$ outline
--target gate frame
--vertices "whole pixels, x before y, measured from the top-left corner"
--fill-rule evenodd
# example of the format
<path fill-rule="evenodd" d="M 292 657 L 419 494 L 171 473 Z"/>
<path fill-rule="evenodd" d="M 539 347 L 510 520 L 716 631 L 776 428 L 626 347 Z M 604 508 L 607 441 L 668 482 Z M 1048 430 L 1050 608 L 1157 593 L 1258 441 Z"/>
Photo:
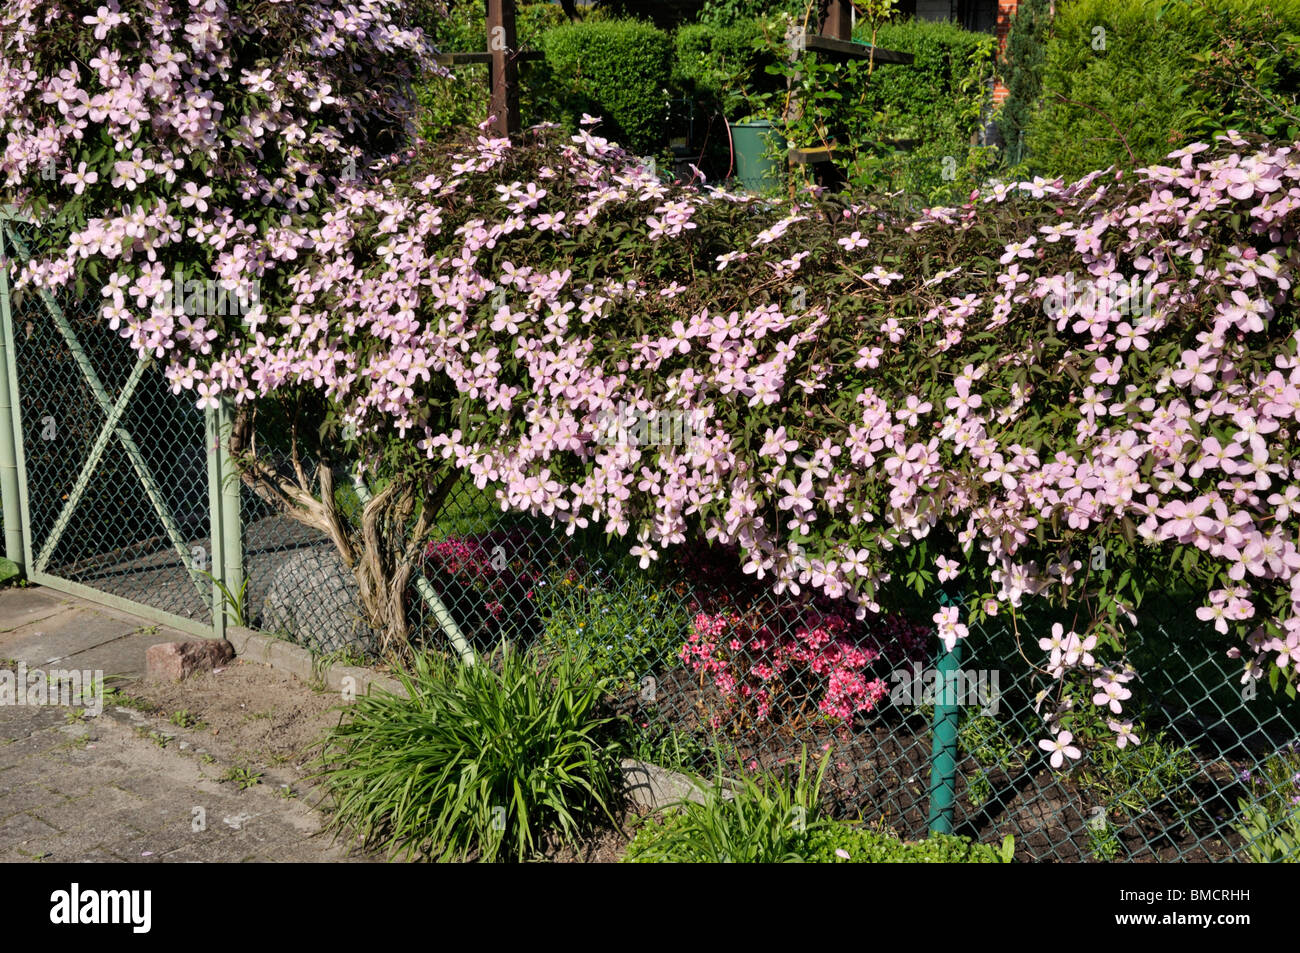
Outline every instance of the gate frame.
<path fill-rule="evenodd" d="M 29 500 L 7 250 L 16 238 L 9 233 L 8 223 L 33 221 L 10 207 L 0 207 L 0 470 L 0 472 L 0 494 L 4 520 L 5 556 L 20 566 L 31 582 L 131 613 L 196 636 L 224 639 L 228 623 L 226 602 L 220 584 L 234 594 L 240 591 L 244 577 L 239 477 L 227 449 L 233 414 L 227 401 L 217 410 L 204 410 L 208 481 L 209 619 L 204 623 L 49 573 L 34 565 Z M 96 396 L 104 418 L 91 455 L 95 456 L 115 437 L 132 442 L 129 431 L 118 432 L 135 383 L 146 368 L 141 360 L 120 393 L 111 399 L 96 377 L 85 377 L 92 389 L 105 392 Z M 138 478 L 148 494 L 186 571 L 204 595 L 199 573 L 169 522 L 173 518 L 147 468 L 128 447 Z M 57 323 L 61 309 L 48 291 L 42 291 L 42 303 Z M 77 485 L 87 482 L 99 460 L 83 459 Z M 69 505 L 56 522 L 61 529 L 80 500 L 69 493 Z M 71 341 L 67 343 L 79 365 L 90 362 Z"/>

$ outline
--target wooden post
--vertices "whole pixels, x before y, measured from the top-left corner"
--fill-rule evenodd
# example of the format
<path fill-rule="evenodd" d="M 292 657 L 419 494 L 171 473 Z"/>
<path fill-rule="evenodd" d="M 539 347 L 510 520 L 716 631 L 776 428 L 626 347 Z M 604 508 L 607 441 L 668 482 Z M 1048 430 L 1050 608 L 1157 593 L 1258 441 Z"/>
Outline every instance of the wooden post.
<path fill-rule="evenodd" d="M 515 0 L 487 0 L 487 38 L 490 57 L 489 76 L 491 94 L 489 112 L 496 118 L 491 129 L 499 138 L 519 133 L 520 125 L 518 91 L 518 70 L 515 55 L 517 51 Z"/>
<path fill-rule="evenodd" d="M 851 40 L 852 28 L 852 6 L 850 0 L 830 0 L 825 8 L 825 13 L 820 28 L 821 35 L 846 41 Z"/>

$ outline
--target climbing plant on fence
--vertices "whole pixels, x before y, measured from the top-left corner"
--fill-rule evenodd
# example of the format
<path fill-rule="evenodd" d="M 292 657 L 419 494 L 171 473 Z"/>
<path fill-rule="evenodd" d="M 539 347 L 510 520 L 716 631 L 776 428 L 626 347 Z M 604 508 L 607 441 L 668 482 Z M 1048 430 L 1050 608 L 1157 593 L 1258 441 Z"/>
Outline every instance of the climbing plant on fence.
<path fill-rule="evenodd" d="M 1300 418 L 1293 277 L 1300 168 L 1293 146 L 1229 137 L 1189 147 L 1132 176 L 1000 185 L 960 208 L 933 209 L 917 220 L 865 199 L 770 206 L 748 196 L 669 186 L 595 131 L 534 130 L 513 142 L 487 137 L 397 154 L 354 183 L 339 164 L 381 146 L 384 117 L 401 115 L 400 90 L 329 72 L 342 50 L 377 69 L 392 48 L 415 57 L 420 39 L 383 20 L 326 7 L 267 8 L 288 38 L 278 60 L 241 43 L 252 19 L 198 12 L 185 25 L 133 5 L 47 31 L 42 16 L 63 6 L 31 0 L 6 8 L 1 100 L 6 183 L 63 237 L 19 282 L 103 289 L 105 317 L 133 350 L 166 361 L 170 381 L 205 406 L 227 397 L 245 411 L 233 437 L 255 486 L 331 536 L 393 646 L 404 641 L 406 585 L 445 496 L 463 473 L 508 508 L 628 538 L 643 568 L 691 538 L 734 547 L 745 572 L 780 593 L 814 592 L 873 616 L 910 593 L 950 583 L 971 596 L 932 614 L 941 641 L 951 648 L 992 615 L 1012 622 L 1037 607 L 1058 607 L 1051 638 L 1025 654 L 1050 680 L 1039 705 L 1054 766 L 1079 758 L 1078 725 L 1100 713 L 1117 744 L 1134 738 L 1126 643 L 1154 586 L 1191 601 L 1224 638 L 1205 652 L 1240 657 L 1245 677 L 1292 690 L 1300 648 L 1300 551 L 1296 549 L 1294 430 Z M 171 266 L 218 280 L 257 280 L 269 293 L 236 320 L 177 314 Z M 339 512 L 333 464 L 355 457 L 378 483 L 363 495 L 359 526 Z M 253 414 L 275 414 L 288 441 L 278 462 L 252 454 Z M 222 94 L 172 95 L 189 70 Z M 122 192 L 140 191 L 143 204 L 121 211 Z M 172 47 L 184 60 L 157 67 Z M 305 446 L 321 465 L 299 466 Z"/>
<path fill-rule="evenodd" d="M 307 4 L 235 3 L 177 9 L 143 0 L 92 7 L 49 0 L 18 0 L 0 15 L 0 190 L 42 225 L 44 241 L 70 253 L 61 263 L 50 257 L 34 262 L 21 281 L 70 290 L 103 306 L 101 320 L 134 342 L 137 354 L 170 364 L 175 392 L 193 391 L 197 363 L 170 360 L 189 350 L 205 366 L 233 340 L 257 340 L 262 326 L 290 308 L 288 271 L 276 265 L 297 259 L 303 246 L 292 236 L 307 223 L 321 223 L 336 185 L 368 176 L 368 166 L 404 143 L 412 110 L 410 84 L 417 73 L 438 74 L 421 33 L 404 25 L 399 3 L 383 0 L 359 8 L 331 0 Z M 416 489 L 379 493 L 354 526 L 331 503 L 336 435 L 314 415 L 328 404 L 310 389 L 268 379 L 270 400 L 259 407 L 266 440 L 254 442 L 258 411 L 242 400 L 231 447 L 245 459 L 244 478 L 266 501 L 334 538 L 347 567 L 357 572 L 371 619 L 382 620 L 388 589 L 375 572 L 402 571 L 381 559 L 357 556 L 365 531 L 376 537 L 411 508 Z M 212 407 L 225 389 L 214 381 L 200 384 L 199 404 Z"/>

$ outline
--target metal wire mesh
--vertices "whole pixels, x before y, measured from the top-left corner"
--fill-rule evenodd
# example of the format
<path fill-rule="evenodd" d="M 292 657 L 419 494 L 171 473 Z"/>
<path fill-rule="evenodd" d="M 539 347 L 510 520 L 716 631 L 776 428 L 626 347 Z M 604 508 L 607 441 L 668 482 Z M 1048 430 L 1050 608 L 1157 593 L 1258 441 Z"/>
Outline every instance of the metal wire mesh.
<path fill-rule="evenodd" d="M 87 586 L 189 620 L 208 624 L 211 618 L 211 587 L 201 573 L 210 570 L 211 550 L 205 418 L 188 397 L 173 395 L 157 364 L 141 364 L 100 318 L 96 302 L 77 298 L 70 290 L 51 299 L 31 289 L 13 294 L 10 300 L 18 391 L 19 438 L 24 456 L 32 567 L 36 572 Z M 5 221 L 8 255 L 19 260 L 41 251 L 42 232 L 29 222 Z"/>
<path fill-rule="evenodd" d="M 1285 825 L 1300 821 L 1300 705 L 1283 694 L 1240 683 L 1241 665 L 1225 657 L 1226 641 L 1175 604 L 1151 606 L 1144 618 L 1160 620 L 1131 633 L 1121 653 L 1095 663 L 1132 666 L 1137 676 L 1123 717 L 1133 719 L 1138 740 L 1117 748 L 1106 710 L 1092 704 L 1088 672 L 1076 701 L 1090 719 L 1079 734 L 1085 755 L 1054 770 L 1037 742 L 1049 736 L 1039 692 L 1057 690 L 1037 641 L 1049 632 L 1051 621 L 1028 616 L 971 627 L 959 679 L 946 687 L 933 679 L 939 646 L 925 617 L 892 616 L 859 622 L 846 607 L 804 595 L 779 597 L 741 572 L 735 554 L 696 546 L 646 570 L 598 534 L 565 536 L 543 521 L 501 513 L 492 495 L 465 482 L 452 494 L 427 549 L 422 572 L 462 635 L 482 651 L 507 638 L 553 652 L 583 652 L 594 677 L 612 677 L 614 702 L 636 728 L 636 756 L 673 769 L 780 770 L 807 754 L 830 759 L 825 790 L 831 810 L 842 816 L 885 823 L 905 837 L 924 837 L 929 824 L 934 703 L 956 703 L 960 710 L 954 831 L 988 842 L 1013 834 L 1019 859 L 1056 861 L 1300 859 Z M 410 609 L 416 638 L 431 647 L 447 647 L 447 634 L 429 600 L 412 591 Z M 1249 820 L 1264 824 L 1252 835 Z"/>
<path fill-rule="evenodd" d="M 1229 644 L 1173 597 L 1143 607 L 1144 624 L 1094 665 L 1130 666 L 1134 677 L 1125 710 L 1137 739 L 1117 748 L 1107 712 L 1092 703 L 1088 672 L 1070 684 L 1082 757 L 1053 768 L 1039 742 L 1050 735 L 1042 693 L 1060 693 L 1062 684 L 1044 670 L 1040 644 L 1054 620 L 1029 615 L 972 626 L 955 686 L 936 686 L 937 645 L 927 604 L 861 621 L 847 607 L 803 594 L 778 595 L 741 571 L 736 554 L 690 543 L 645 569 L 597 530 L 567 536 L 546 521 L 501 511 L 492 491 L 463 480 L 445 502 L 423 552 L 406 604 L 414 642 L 442 651 L 459 641 L 485 653 L 506 638 L 548 653 L 582 653 L 593 677 L 610 678 L 612 702 L 635 728 L 633 755 L 668 768 L 701 771 L 780 770 L 808 755 L 829 760 L 825 790 L 830 810 L 921 838 L 930 826 L 935 706 L 957 707 L 955 832 L 992 842 L 1013 834 L 1019 859 L 1050 860 L 1300 860 L 1300 703 L 1263 685 L 1240 683 L 1240 664 L 1224 657 Z M 30 557 L 39 578 L 64 579 L 199 623 L 212 619 L 211 587 L 203 584 L 212 546 L 204 420 L 187 396 L 172 395 L 155 367 L 137 364 L 89 303 L 61 295 L 54 307 L 31 291 L 10 300 Z M 327 537 L 286 516 L 245 487 L 239 496 L 245 590 L 239 597 L 239 620 L 337 658 L 374 659 L 378 643 L 359 602 L 357 584 Z M 9 250 L 39 250 L 40 232 L 26 223 L 0 223 L 10 230 Z M 361 503 L 345 472 L 337 472 L 335 501 L 355 523 Z"/>
<path fill-rule="evenodd" d="M 295 520 L 245 485 L 240 488 L 240 503 L 244 568 L 247 585 L 244 600 L 245 621 L 251 626 L 298 643 L 321 655 L 363 661 L 376 659 L 377 637 L 368 625 L 359 598 L 358 585 L 326 534 Z M 358 501 L 348 482 L 347 472 L 336 472 L 336 498 L 347 518 L 356 521 Z M 277 467 L 289 467 L 288 458 L 267 439 L 259 453 Z M 319 478 L 309 461 L 304 463 L 314 492 L 319 492 Z"/>
<path fill-rule="evenodd" d="M 1132 632 L 1114 666 L 1129 665 L 1134 675 L 1123 717 L 1133 719 L 1138 740 L 1118 748 L 1106 723 L 1117 717 L 1091 703 L 1096 687 L 1087 683 L 1073 695 L 1075 706 L 1091 723 L 1085 757 L 1065 771 L 1048 768 L 1037 741 L 1050 735 L 1040 711 L 1039 692 L 1054 692 L 1060 685 L 1044 670 L 1039 641 L 1050 630 L 1045 621 L 1021 623 L 1019 640 L 1009 625 L 983 627 L 973 634 L 967 666 L 999 671 L 1002 688 L 995 716 L 966 707 L 960 732 L 964 783 L 958 831 L 976 836 L 1013 833 L 1028 857 L 1056 860 L 1245 860 L 1262 846 L 1247 832 L 1239 802 L 1270 810 L 1273 834 L 1290 819 L 1300 818 L 1300 708 L 1294 700 L 1254 684 L 1241 685 L 1241 665 L 1224 657 L 1225 641 L 1181 606 L 1155 604 L 1144 615 L 1155 620 Z M 1300 860 L 1294 845 L 1283 852 Z M 1285 779 L 1275 776 L 1289 763 Z"/>

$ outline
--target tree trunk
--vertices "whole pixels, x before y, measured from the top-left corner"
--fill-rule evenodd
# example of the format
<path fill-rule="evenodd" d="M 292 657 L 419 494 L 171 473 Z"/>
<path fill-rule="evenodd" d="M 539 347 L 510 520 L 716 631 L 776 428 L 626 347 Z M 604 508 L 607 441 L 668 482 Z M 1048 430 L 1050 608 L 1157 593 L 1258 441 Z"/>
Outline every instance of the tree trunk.
<path fill-rule="evenodd" d="M 339 511 L 334 499 L 333 461 L 323 452 L 317 462 L 318 491 L 301 461 L 296 431 L 291 438 L 291 475 L 259 456 L 255 434 L 255 411 L 245 404 L 237 411 L 228 447 L 246 486 L 288 518 L 325 534 L 332 542 L 345 566 L 352 571 L 357 582 L 360 602 L 370 627 L 378 634 L 380 653 L 390 657 L 408 653 L 410 629 L 407 617 L 407 594 L 427 536 L 446 498 L 460 476 L 454 469 L 432 477 L 394 476 L 383 488 L 364 501 L 359 527 L 352 527 Z M 414 528 L 410 526 L 417 499 L 422 503 Z"/>

